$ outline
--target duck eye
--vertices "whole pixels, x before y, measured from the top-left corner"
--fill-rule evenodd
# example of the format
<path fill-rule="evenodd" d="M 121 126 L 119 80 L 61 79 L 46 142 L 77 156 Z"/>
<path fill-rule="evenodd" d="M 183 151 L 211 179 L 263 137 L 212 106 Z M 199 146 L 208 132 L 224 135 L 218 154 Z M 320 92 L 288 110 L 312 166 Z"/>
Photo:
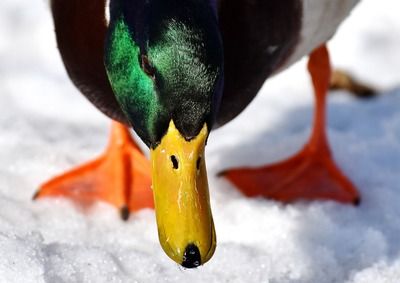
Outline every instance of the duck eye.
<path fill-rule="evenodd" d="M 170 158 L 174 169 L 178 169 L 179 166 L 178 161 L 175 155 L 172 155 Z"/>
<path fill-rule="evenodd" d="M 145 55 L 141 55 L 140 58 L 140 62 L 142 70 L 150 77 L 153 79 L 155 78 L 155 69 L 151 64 L 147 56 Z"/>

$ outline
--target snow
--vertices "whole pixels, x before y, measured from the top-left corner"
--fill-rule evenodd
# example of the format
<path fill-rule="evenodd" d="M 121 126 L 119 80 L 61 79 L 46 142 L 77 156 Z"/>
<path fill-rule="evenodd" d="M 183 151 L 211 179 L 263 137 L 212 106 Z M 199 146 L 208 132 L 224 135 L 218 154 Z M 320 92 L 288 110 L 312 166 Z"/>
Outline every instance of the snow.
<path fill-rule="evenodd" d="M 225 180 L 216 177 L 216 172 L 237 165 L 257 165 L 282 159 L 297 151 L 309 135 L 312 112 L 312 95 L 304 60 L 266 83 L 260 95 L 239 117 L 225 127 L 212 133 L 207 149 L 212 205 L 217 232 L 218 246 L 214 258 L 204 266 L 194 270 L 184 270 L 165 256 L 158 243 L 154 214 L 150 209 L 133 215 L 127 223 L 120 221 L 117 210 L 101 202 L 89 209 L 77 206 L 64 199 L 50 199 L 32 202 L 31 197 L 41 183 L 51 176 L 98 155 L 105 147 L 110 122 L 83 98 L 68 80 L 56 48 L 50 16 L 44 0 L 1 0 L 0 5 L 0 220 L 0 282 L 247 282 L 294 283 L 343 282 L 350 283 L 399 282 L 400 274 L 400 112 L 398 108 L 400 104 L 400 22 L 397 15 L 400 5 L 397 0 L 363 0 L 330 44 L 334 65 L 349 70 L 358 77 L 371 83 L 381 90 L 378 98 L 360 101 L 343 92 L 332 93 L 329 99 L 329 134 L 336 160 L 362 193 L 362 204 L 357 208 L 329 202 L 303 202 L 287 205 L 264 199 L 246 199 Z"/>

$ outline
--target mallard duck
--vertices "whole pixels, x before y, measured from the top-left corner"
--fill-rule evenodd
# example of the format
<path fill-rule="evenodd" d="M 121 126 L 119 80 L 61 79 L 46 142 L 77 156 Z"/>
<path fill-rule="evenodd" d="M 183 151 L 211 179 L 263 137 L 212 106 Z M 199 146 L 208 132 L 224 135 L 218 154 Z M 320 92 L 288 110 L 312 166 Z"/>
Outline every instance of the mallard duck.
<path fill-rule="evenodd" d="M 325 134 L 325 99 L 330 77 L 330 64 L 325 44 L 358 1 L 354 0 L 291 0 L 283 1 L 247 0 L 219 1 L 209 0 L 110 0 L 110 21 L 105 18 L 106 1 L 51 0 L 51 6 L 58 46 L 66 69 L 71 79 L 84 95 L 101 111 L 114 120 L 109 148 L 101 157 L 43 184 L 35 197 L 64 195 L 81 201 L 104 200 L 119 208 L 123 218 L 127 218 L 130 212 L 146 207 L 155 207 L 160 244 L 170 258 L 185 267 L 196 267 L 210 260 L 216 246 L 216 237 L 210 205 L 204 150 L 211 129 L 222 126 L 238 115 L 253 100 L 266 78 L 284 69 L 306 55 L 310 54 L 309 67 L 316 95 L 316 111 L 312 136 L 302 151 L 292 158 L 275 165 L 258 168 L 243 168 L 228 170 L 221 173 L 248 196 L 262 196 L 288 202 L 298 199 L 330 199 L 346 203 L 358 203 L 360 194 L 334 163 Z M 146 159 L 130 135 L 130 126 L 150 149 L 150 162 Z"/>

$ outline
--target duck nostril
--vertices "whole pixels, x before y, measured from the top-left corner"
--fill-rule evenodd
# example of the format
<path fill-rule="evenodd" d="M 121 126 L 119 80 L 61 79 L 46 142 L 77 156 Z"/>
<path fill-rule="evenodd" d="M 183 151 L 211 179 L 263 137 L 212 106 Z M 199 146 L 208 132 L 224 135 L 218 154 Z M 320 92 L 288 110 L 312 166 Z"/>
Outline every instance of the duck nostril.
<path fill-rule="evenodd" d="M 197 170 L 200 170 L 201 161 L 201 157 L 200 156 L 197 160 L 196 165 Z"/>
<path fill-rule="evenodd" d="M 200 252 L 197 246 L 193 244 L 189 244 L 186 248 L 184 253 L 183 258 L 182 266 L 186 268 L 195 268 L 201 265 L 201 259 Z"/>
<path fill-rule="evenodd" d="M 178 160 L 175 155 L 172 155 L 170 158 L 174 169 L 178 169 L 179 165 Z"/>

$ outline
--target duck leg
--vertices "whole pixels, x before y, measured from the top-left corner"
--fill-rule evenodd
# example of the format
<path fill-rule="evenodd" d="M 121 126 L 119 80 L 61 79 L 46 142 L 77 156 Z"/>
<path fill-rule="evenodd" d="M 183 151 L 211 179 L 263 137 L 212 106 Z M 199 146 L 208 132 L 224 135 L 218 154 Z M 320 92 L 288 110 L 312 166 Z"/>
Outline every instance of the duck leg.
<path fill-rule="evenodd" d="M 333 200 L 344 203 L 358 204 L 360 200 L 359 195 L 355 187 L 351 182 L 341 171 L 335 163 L 332 157 L 327 138 L 325 128 L 326 97 L 331 75 L 331 70 L 328 51 L 325 44 L 312 52 L 308 65 L 308 69 L 312 79 L 316 100 L 316 109 L 314 117 L 314 122 L 312 134 L 308 142 L 301 151 L 294 156 L 282 162 L 264 167 L 251 169 L 252 168 L 234 169 L 222 173 L 233 183 L 247 196 L 262 196 L 285 202 L 291 202 L 300 199 L 314 200 L 319 199 Z"/>
<path fill-rule="evenodd" d="M 104 153 L 96 159 L 89 162 L 55 178 L 43 184 L 35 195 L 34 199 L 45 197 L 60 196 L 64 196 L 84 204 L 90 204 L 97 200 L 101 200 L 109 203 L 120 209 L 121 217 L 126 220 L 129 216 L 129 212 L 135 211 L 145 208 L 153 208 L 153 195 L 151 189 L 151 175 L 150 162 L 143 154 L 130 135 L 129 130 L 123 125 L 114 121 L 112 125 L 111 136 L 108 147 Z"/>

